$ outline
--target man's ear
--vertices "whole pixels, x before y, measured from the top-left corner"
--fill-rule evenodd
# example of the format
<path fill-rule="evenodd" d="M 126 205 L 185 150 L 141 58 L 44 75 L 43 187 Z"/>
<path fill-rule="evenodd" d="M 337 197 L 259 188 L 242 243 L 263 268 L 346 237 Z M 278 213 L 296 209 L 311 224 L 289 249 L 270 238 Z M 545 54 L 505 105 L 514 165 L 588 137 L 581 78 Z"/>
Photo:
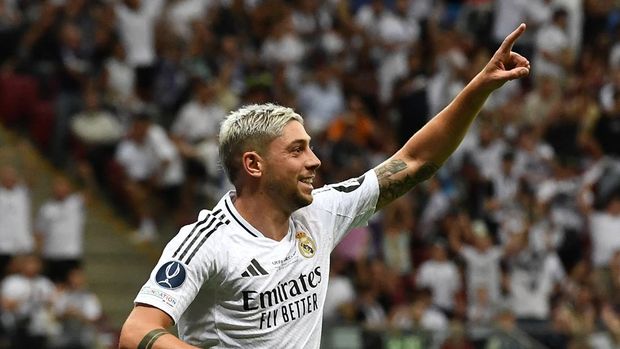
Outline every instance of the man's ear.
<path fill-rule="evenodd" d="M 244 170 L 248 175 L 252 177 L 257 178 L 261 177 L 262 173 L 262 163 L 263 159 L 257 152 L 252 151 L 250 152 L 245 152 L 242 156 L 242 161 Z"/>

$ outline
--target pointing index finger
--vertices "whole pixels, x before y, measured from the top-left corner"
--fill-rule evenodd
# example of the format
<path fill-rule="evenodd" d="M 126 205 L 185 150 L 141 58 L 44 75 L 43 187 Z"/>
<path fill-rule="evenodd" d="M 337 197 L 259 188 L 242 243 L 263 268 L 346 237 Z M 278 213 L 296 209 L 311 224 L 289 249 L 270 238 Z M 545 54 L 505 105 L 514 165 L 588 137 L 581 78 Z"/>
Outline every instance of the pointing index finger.
<path fill-rule="evenodd" d="M 499 50 L 500 51 L 504 53 L 508 53 L 511 51 L 513 46 L 516 41 L 526 29 L 526 27 L 525 23 L 521 23 L 518 28 L 517 28 L 505 38 L 500 47 Z"/>

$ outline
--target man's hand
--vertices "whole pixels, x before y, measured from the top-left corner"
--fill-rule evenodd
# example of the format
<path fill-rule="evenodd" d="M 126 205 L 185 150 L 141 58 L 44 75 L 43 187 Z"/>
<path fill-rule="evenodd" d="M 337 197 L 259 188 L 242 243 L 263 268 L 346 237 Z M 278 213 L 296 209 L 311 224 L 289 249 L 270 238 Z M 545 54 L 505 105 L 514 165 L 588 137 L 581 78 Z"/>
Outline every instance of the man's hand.
<path fill-rule="evenodd" d="M 501 45 L 479 75 L 481 82 L 487 86 L 490 92 L 502 86 L 505 82 L 527 76 L 530 71 L 530 62 L 524 57 L 517 53 L 512 51 L 512 47 L 516 41 L 526 29 L 526 25 L 522 23 L 521 25 L 505 38 Z"/>

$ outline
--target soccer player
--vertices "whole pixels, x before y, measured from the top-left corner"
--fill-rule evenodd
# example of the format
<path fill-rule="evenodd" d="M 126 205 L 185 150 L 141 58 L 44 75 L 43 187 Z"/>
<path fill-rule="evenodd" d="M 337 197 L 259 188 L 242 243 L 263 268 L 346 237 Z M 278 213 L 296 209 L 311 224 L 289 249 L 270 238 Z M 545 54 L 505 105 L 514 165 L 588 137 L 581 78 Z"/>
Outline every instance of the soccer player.
<path fill-rule="evenodd" d="M 135 306 L 125 323 L 121 332 L 120 347 L 136 349 L 216 347 L 269 348 L 318 348 L 320 344 L 323 305 L 328 283 L 330 252 L 351 228 L 366 224 L 371 215 L 435 173 L 457 147 L 490 93 L 508 81 L 526 76 L 530 70 L 529 60 L 510 50 L 526 27 L 522 23 L 503 43 L 485 67 L 448 106 L 419 131 L 388 160 L 357 178 L 314 190 L 312 182 L 321 163 L 310 148 L 310 138 L 304 128 L 302 118 L 291 109 L 271 104 L 247 106 L 231 113 L 222 124 L 220 132 L 220 155 L 222 163 L 236 190 L 226 194 L 212 210 L 202 210 L 195 223 L 184 227 L 168 244 L 150 277 L 135 299 Z M 165 330 L 173 324 L 177 324 L 180 340 Z"/>

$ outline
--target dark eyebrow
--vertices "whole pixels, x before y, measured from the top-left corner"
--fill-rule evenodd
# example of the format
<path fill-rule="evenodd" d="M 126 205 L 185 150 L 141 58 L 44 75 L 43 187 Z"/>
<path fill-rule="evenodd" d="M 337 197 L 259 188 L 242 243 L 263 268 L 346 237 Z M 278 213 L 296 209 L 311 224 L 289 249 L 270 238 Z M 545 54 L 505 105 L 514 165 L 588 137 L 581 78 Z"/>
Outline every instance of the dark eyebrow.
<path fill-rule="evenodd" d="M 307 145 L 310 143 L 310 139 L 298 139 L 293 141 L 288 145 L 287 149 L 298 145 Z"/>

